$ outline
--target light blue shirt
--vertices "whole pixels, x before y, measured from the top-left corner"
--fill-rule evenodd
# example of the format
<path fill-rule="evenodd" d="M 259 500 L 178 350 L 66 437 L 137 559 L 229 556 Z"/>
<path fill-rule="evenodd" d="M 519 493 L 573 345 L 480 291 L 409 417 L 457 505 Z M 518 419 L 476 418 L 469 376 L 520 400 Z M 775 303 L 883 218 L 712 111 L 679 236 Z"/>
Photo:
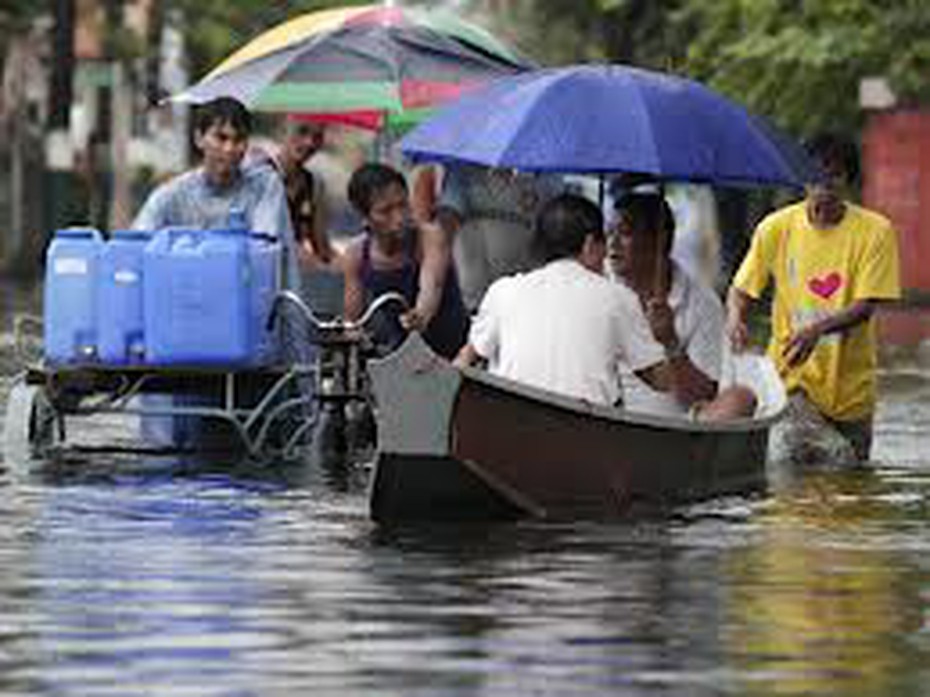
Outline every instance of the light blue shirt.
<path fill-rule="evenodd" d="M 171 227 L 191 227 L 201 229 L 218 229 L 228 225 L 231 211 L 237 209 L 243 212 L 250 230 L 271 235 L 282 242 L 285 260 L 285 285 L 290 288 L 299 288 L 299 278 L 295 240 L 283 185 L 277 172 L 266 164 L 244 166 L 239 175 L 229 186 L 220 188 L 210 183 L 201 167 L 182 174 L 161 185 L 152 192 L 133 222 L 133 229 L 156 230 Z"/>

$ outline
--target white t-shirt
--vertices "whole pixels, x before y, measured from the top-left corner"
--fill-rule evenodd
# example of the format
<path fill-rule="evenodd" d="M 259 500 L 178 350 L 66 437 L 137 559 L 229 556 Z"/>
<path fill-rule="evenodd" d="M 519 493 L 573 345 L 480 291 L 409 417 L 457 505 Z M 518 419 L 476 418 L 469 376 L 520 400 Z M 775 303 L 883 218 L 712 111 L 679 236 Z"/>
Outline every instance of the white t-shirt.
<path fill-rule="evenodd" d="M 612 405 L 620 398 L 619 365 L 621 359 L 638 371 L 664 359 L 663 349 L 653 338 L 634 292 L 587 269 L 574 259 L 561 259 L 531 272 L 500 278 L 489 287 L 472 325 L 469 340 L 479 355 L 489 360 L 491 372 L 530 385 L 599 404 Z"/>
<path fill-rule="evenodd" d="M 725 313 L 722 303 L 713 290 L 694 280 L 673 261 L 672 272 L 672 285 L 668 300 L 675 317 L 675 328 L 681 344 L 693 365 L 714 381 L 719 381 L 723 356 Z M 689 410 L 669 393 L 656 391 L 633 373 L 640 369 L 625 362 L 621 366 L 621 379 L 624 407 L 636 411 L 669 416 L 686 414 Z M 626 288 L 621 280 L 616 283 Z"/>

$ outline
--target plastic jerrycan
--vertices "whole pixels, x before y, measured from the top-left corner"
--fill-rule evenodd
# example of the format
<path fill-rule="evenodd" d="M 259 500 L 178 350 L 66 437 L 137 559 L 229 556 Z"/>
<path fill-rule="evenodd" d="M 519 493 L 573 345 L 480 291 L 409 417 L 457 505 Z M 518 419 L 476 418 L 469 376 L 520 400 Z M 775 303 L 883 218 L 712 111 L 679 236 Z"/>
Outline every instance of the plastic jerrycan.
<path fill-rule="evenodd" d="M 53 364 L 95 362 L 98 357 L 99 330 L 97 300 L 98 269 L 104 242 L 100 230 L 84 227 L 73 227 L 57 230 L 47 250 L 43 296 L 44 348 L 46 361 Z"/>

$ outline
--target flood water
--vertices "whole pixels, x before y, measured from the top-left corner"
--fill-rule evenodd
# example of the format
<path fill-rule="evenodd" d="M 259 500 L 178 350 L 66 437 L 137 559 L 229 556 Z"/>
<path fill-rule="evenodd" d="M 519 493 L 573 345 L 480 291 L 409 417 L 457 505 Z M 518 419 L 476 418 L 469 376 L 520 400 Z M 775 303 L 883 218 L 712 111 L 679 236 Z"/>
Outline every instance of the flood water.
<path fill-rule="evenodd" d="M 379 529 L 368 521 L 363 464 L 338 477 L 317 467 L 252 467 L 131 455 L 70 455 L 35 467 L 34 474 L 21 475 L 22 463 L 7 463 L 0 488 L 0 695 L 290 696 L 295 695 L 926 695 L 930 686 L 930 372 L 905 359 L 883 371 L 874 468 L 858 471 L 772 472 L 770 492 L 762 496 L 714 501 L 663 517 L 604 524 L 421 525 L 398 530 Z M 13 311 L 36 311 L 36 293 L 5 286 L 2 303 L 3 397 L 17 365 L 10 346 Z"/>

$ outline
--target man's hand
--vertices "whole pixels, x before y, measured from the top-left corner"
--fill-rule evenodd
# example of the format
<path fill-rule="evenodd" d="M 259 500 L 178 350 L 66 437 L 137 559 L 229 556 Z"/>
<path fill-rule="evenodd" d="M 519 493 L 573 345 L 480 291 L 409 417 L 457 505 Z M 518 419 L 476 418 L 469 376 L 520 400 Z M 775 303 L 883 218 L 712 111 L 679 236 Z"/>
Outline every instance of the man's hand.
<path fill-rule="evenodd" d="M 455 367 L 462 368 L 470 366 L 476 363 L 480 357 L 473 345 L 470 343 L 466 343 L 460 350 L 452 362 Z"/>
<path fill-rule="evenodd" d="M 795 367 L 805 362 L 810 356 L 815 348 L 822 334 L 816 325 L 811 325 L 793 333 L 789 339 L 783 351 L 783 355 L 789 367 Z"/>
<path fill-rule="evenodd" d="M 402 327 L 408 331 L 418 331 L 422 332 L 428 324 L 428 320 L 423 316 L 422 312 L 415 308 L 404 313 L 399 316 L 399 321 Z"/>
<path fill-rule="evenodd" d="M 652 297 L 645 302 L 645 313 L 654 337 L 661 344 L 668 350 L 676 350 L 680 343 L 674 325 L 674 313 L 668 304 L 666 298 Z"/>
<path fill-rule="evenodd" d="M 749 334 L 746 322 L 741 318 L 730 313 L 727 317 L 725 329 L 726 335 L 730 343 L 732 350 L 736 352 L 741 352 L 745 351 L 749 343 Z"/>

